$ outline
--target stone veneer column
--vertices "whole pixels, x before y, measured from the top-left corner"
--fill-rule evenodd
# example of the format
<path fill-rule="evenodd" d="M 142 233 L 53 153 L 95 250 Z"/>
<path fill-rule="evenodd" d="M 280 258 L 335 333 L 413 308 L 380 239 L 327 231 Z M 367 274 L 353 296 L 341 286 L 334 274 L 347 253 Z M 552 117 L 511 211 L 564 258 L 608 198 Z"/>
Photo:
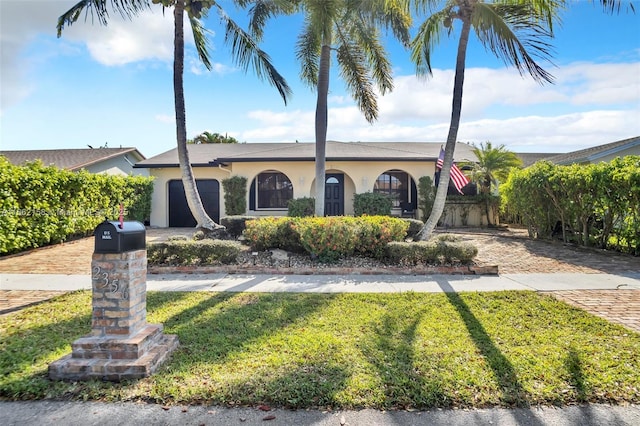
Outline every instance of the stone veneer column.
<path fill-rule="evenodd" d="M 121 253 L 94 253 L 92 259 L 92 329 L 90 334 L 72 343 L 72 353 L 56 361 L 49 365 L 49 377 L 55 380 L 78 380 L 99 379 L 113 381 L 146 377 L 152 374 L 158 367 L 178 345 L 177 335 L 163 335 L 163 326 L 159 324 L 147 324 L 146 319 L 146 250 L 134 250 Z"/>

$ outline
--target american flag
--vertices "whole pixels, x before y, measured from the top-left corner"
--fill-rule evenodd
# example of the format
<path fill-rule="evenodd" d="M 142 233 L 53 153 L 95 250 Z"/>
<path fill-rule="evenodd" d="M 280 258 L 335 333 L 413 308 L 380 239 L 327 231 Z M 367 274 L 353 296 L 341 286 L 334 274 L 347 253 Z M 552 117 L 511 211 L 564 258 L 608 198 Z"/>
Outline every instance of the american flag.
<path fill-rule="evenodd" d="M 462 188 L 471 182 L 469 180 L 456 165 L 457 164 L 453 163 L 452 164 L 450 172 L 450 177 L 454 184 L 457 190 L 462 194 Z M 436 163 L 436 169 L 442 169 L 444 160 L 445 153 L 441 146 L 440 153 Z"/>

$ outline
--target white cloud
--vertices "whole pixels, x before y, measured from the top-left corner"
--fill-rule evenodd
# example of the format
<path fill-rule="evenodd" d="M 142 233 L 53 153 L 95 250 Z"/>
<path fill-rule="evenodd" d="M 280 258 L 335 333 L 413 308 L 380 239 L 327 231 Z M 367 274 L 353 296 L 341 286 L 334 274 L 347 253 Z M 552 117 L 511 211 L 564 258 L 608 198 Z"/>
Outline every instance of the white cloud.
<path fill-rule="evenodd" d="M 142 12 L 131 20 L 122 17 L 113 10 L 107 27 L 102 26 L 88 14 L 86 21 L 83 14 L 73 25 L 64 28 L 60 42 L 52 46 L 52 50 L 29 57 L 24 55 L 26 47 L 40 36 L 55 37 L 57 18 L 75 4 L 77 0 L 44 1 L 40 0 L 1 0 L 0 5 L 1 83 L 3 89 L 1 95 L 1 106 L 2 110 L 20 101 L 30 94 L 34 86 L 28 78 L 36 62 L 43 62 L 42 55 L 78 53 L 74 46 L 85 45 L 92 58 L 103 65 L 116 66 L 142 61 L 152 60 L 167 62 L 173 59 L 173 15 L 169 9 L 163 15 L 161 7 L 157 6 Z M 185 43 L 193 46 L 193 38 L 188 22 L 185 17 Z M 224 65 L 215 64 L 216 72 L 230 72 Z M 199 73 L 202 70 L 195 65 L 186 69 Z"/>
<path fill-rule="evenodd" d="M 48 34 L 55 37 L 56 18 L 74 4 L 73 0 L 63 0 L 54 2 L 46 1 L 35 1 L 1 0 L 0 5 L 0 85 L 2 86 L 0 107 L 2 111 L 29 95 L 33 89 L 33 85 L 28 80 L 26 76 L 32 70 L 32 61 L 21 55 L 25 47 L 35 39 L 38 34 Z"/>
<path fill-rule="evenodd" d="M 526 152 L 563 152 L 622 139 L 640 134 L 640 107 L 638 63 L 601 65 L 589 63 L 580 63 L 558 68 L 556 85 L 541 86 L 511 70 L 476 68 L 468 69 L 463 98 L 463 114 L 457 140 L 472 142 L 490 141 Z M 446 139 L 450 121 L 452 71 L 435 70 L 433 79 L 424 81 L 412 76 L 400 76 L 395 79 L 396 88 L 392 94 L 380 98 L 380 120 L 373 125 L 368 124 L 353 103 L 329 109 L 328 139 L 347 141 L 442 141 Z M 287 140 L 314 141 L 314 111 L 273 112 L 262 110 L 249 112 L 248 117 L 257 120 L 258 128 L 244 132 L 244 137 L 253 142 Z"/>
<path fill-rule="evenodd" d="M 93 59 L 104 65 L 111 66 L 121 65 L 144 60 L 151 60 L 170 61 L 173 57 L 173 14 L 169 12 L 164 15 L 158 7 L 152 10 L 144 11 L 131 20 L 123 19 L 116 13 L 107 26 L 78 22 L 64 30 L 63 38 L 69 41 L 86 44 L 88 50 Z M 185 41 L 191 36 L 189 32 L 185 30 Z"/>

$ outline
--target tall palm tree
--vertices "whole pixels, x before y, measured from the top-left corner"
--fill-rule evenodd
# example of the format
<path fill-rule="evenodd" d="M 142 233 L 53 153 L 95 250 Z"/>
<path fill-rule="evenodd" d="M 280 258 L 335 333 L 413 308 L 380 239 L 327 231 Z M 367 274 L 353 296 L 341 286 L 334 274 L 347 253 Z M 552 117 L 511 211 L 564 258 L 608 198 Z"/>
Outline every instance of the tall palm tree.
<path fill-rule="evenodd" d="M 553 77 L 536 62 L 534 57 L 546 60 L 550 59 L 550 40 L 553 35 L 553 24 L 558 21 L 559 13 L 569 2 L 568 0 L 498 0 L 491 2 L 480 0 L 414 0 L 419 11 L 427 13 L 428 17 L 420 26 L 412 44 L 412 58 L 416 65 L 418 74 L 431 75 L 431 54 L 443 35 L 452 36 L 455 22 L 460 24 L 453 92 L 451 120 L 446 142 L 444 160 L 433 208 L 430 215 L 418 236 L 422 240 L 429 239 L 444 209 L 461 115 L 463 89 L 467 47 L 472 28 L 483 46 L 506 64 L 517 68 L 521 75 L 528 74 L 537 82 L 541 84 L 553 82 Z M 620 8 L 621 0 L 598 0 L 606 12 L 617 12 Z"/>
<path fill-rule="evenodd" d="M 454 82 L 451 120 L 445 148 L 445 155 L 432 211 L 418 237 L 424 241 L 430 237 L 444 209 L 457 136 L 461 116 L 462 98 L 467 46 L 472 28 L 485 48 L 509 65 L 515 66 L 521 74 L 527 71 L 537 82 L 552 82 L 552 76 L 539 66 L 531 55 L 549 58 L 549 45 L 546 41 L 551 35 L 550 30 L 541 23 L 543 12 L 537 10 L 532 2 L 525 4 L 516 4 L 509 2 L 486 3 L 480 0 L 447 0 L 441 9 L 431 13 L 420 26 L 417 34 L 412 43 L 412 59 L 416 64 L 418 74 L 431 74 L 431 53 L 443 34 L 452 35 L 454 22 L 460 21 L 461 25 L 457 54 Z M 416 4 L 425 12 L 429 12 L 441 2 L 430 0 L 416 0 Z"/>
<path fill-rule="evenodd" d="M 382 94 L 392 90 L 392 68 L 380 39 L 380 27 L 389 28 L 406 46 L 409 41 L 408 31 L 411 21 L 407 2 L 403 0 L 264 0 L 254 1 L 246 0 L 247 4 L 252 3 L 250 29 L 260 38 L 268 18 L 281 14 L 303 13 L 305 18 L 303 30 L 298 37 L 296 55 L 301 64 L 301 79 L 317 92 L 315 123 L 315 216 L 324 216 L 325 204 L 325 167 L 328 120 L 328 96 L 332 51 L 336 52 L 337 65 L 348 89 L 367 121 L 372 122 L 378 118 L 378 108 L 375 87 Z"/>
<path fill-rule="evenodd" d="M 186 10 L 190 22 L 199 58 L 209 71 L 212 67 L 207 46 L 207 33 L 199 19 L 207 15 L 209 9 L 216 9 L 221 20 L 225 27 L 225 41 L 231 44 L 233 59 L 246 71 L 251 66 L 260 79 L 265 79 L 277 89 L 286 104 L 291 91 L 286 82 L 271 63 L 269 56 L 258 47 L 257 42 L 231 19 L 216 0 L 125 0 L 82 0 L 58 18 L 57 30 L 59 38 L 64 27 L 73 24 L 84 13 L 96 16 L 100 24 L 107 26 L 109 17 L 108 5 L 122 16 L 130 19 L 146 9 L 150 8 L 150 3 L 161 3 L 163 8 L 174 7 L 174 64 L 173 68 L 174 100 L 176 123 L 177 148 L 180 167 L 188 205 L 197 223 L 197 227 L 209 230 L 223 228 L 210 218 L 205 210 L 198 192 L 187 148 L 185 103 L 183 79 L 184 67 L 184 31 L 183 26 L 184 14 Z"/>

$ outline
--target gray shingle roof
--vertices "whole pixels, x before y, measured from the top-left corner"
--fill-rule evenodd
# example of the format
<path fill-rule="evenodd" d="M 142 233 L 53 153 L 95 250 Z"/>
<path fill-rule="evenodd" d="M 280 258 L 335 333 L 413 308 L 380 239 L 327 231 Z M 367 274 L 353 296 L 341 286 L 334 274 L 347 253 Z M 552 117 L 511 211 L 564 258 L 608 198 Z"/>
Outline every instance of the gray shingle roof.
<path fill-rule="evenodd" d="M 207 166 L 215 164 L 239 162 L 278 161 L 313 161 L 315 157 L 315 143 L 247 143 L 245 144 L 208 144 L 188 145 L 191 162 L 193 166 Z M 444 142 L 347 142 L 327 141 L 326 156 L 327 161 L 435 161 Z M 179 163 L 176 148 L 138 163 L 136 167 L 152 168 L 163 167 L 177 167 Z M 456 147 L 455 161 L 476 160 L 470 145 L 459 142 Z"/>
<path fill-rule="evenodd" d="M 523 167 L 527 167 L 533 164 L 538 161 L 546 159 L 550 159 L 550 158 L 558 155 L 558 153 L 514 153 L 523 161 Z"/>
<path fill-rule="evenodd" d="M 614 154 L 628 148 L 640 145 L 640 136 L 630 138 L 593 147 L 564 154 L 557 155 L 547 159 L 556 164 L 568 164 L 586 162 L 592 162 L 604 156 Z"/>
<path fill-rule="evenodd" d="M 141 159 L 146 158 L 135 148 L 128 147 L 126 148 L 108 148 L 86 149 L 71 149 L 37 150 L 0 151 L 0 155 L 5 156 L 12 164 L 21 165 L 25 163 L 41 160 L 45 166 L 52 165 L 59 168 L 74 171 L 111 158 L 128 153 L 135 152 Z"/>

